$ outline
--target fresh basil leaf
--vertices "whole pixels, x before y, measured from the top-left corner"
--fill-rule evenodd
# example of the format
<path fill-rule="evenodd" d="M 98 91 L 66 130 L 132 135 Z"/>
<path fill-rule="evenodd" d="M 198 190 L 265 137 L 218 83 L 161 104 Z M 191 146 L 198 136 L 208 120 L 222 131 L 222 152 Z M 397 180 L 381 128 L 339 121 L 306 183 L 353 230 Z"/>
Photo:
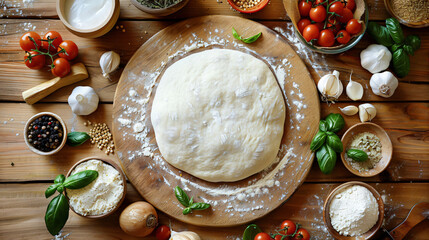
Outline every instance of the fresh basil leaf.
<path fill-rule="evenodd" d="M 241 41 L 242 39 L 242 38 L 233 27 L 232 29 L 232 33 L 234 38 Z"/>
<path fill-rule="evenodd" d="M 389 18 L 385 20 L 386 24 L 386 27 L 388 30 L 393 41 L 398 44 L 402 44 L 404 42 L 405 38 L 401 27 L 399 21 L 395 18 Z"/>
<path fill-rule="evenodd" d="M 243 240 L 254 240 L 254 239 L 257 234 L 262 232 L 262 230 L 255 224 L 249 224 L 251 225 L 247 226 L 243 234 Z"/>
<path fill-rule="evenodd" d="M 337 156 L 335 152 L 332 148 L 325 144 L 316 152 L 316 156 L 318 161 L 319 167 L 322 172 L 322 173 L 327 174 L 331 173 L 335 166 L 336 162 Z"/>
<path fill-rule="evenodd" d="M 325 132 L 326 132 L 328 128 L 327 124 L 325 120 L 320 120 L 319 125 L 319 130 Z"/>
<path fill-rule="evenodd" d="M 405 44 L 412 46 L 414 52 L 415 51 L 419 49 L 421 44 L 421 40 L 419 36 L 415 35 L 409 35 L 405 40 Z"/>
<path fill-rule="evenodd" d="M 329 136 L 334 135 L 336 135 L 336 134 L 330 131 L 328 131 L 325 133 Z"/>
<path fill-rule="evenodd" d="M 90 139 L 90 136 L 85 132 L 71 132 L 67 134 L 67 141 L 66 143 L 71 146 L 78 146 L 82 144 L 89 139 Z"/>
<path fill-rule="evenodd" d="M 382 26 L 374 22 L 369 22 L 367 28 L 368 33 L 374 38 L 376 42 L 387 47 L 393 46 L 394 42 L 390 35 L 389 31 L 386 27 Z"/>
<path fill-rule="evenodd" d="M 351 158 L 356 161 L 361 162 L 367 161 L 368 160 L 368 156 L 367 153 L 361 150 L 355 149 L 349 149 L 347 152 L 347 156 Z"/>
<path fill-rule="evenodd" d="M 259 33 L 255 35 L 248 38 L 244 38 L 238 34 L 236 30 L 233 27 L 232 29 L 232 33 L 234 38 L 236 38 L 236 39 L 249 44 L 255 42 L 262 34 L 262 32 Z"/>
<path fill-rule="evenodd" d="M 210 207 L 211 205 L 207 203 L 203 203 L 199 202 L 200 203 L 194 203 L 189 206 L 189 208 L 191 208 L 193 210 L 204 210 Z"/>
<path fill-rule="evenodd" d="M 331 131 L 335 133 L 339 131 L 345 126 L 345 122 L 343 116 L 342 118 L 341 114 L 335 113 L 330 113 L 325 119 L 328 125 L 328 131 Z"/>
<path fill-rule="evenodd" d="M 84 170 L 69 177 L 64 181 L 63 185 L 65 188 L 72 189 L 78 189 L 82 188 L 86 186 L 96 179 L 98 176 L 98 172 L 93 170 Z"/>
<path fill-rule="evenodd" d="M 399 44 L 395 44 L 397 43 L 393 44 L 390 48 L 391 52 L 394 52 L 403 47 L 403 45 Z"/>
<path fill-rule="evenodd" d="M 57 187 L 61 185 L 61 183 L 56 183 L 51 185 L 46 189 L 45 193 L 45 197 L 48 198 L 54 194 L 57 188 Z"/>
<path fill-rule="evenodd" d="M 66 198 L 63 194 L 59 194 L 59 195 L 52 199 L 47 208 L 45 216 L 45 224 L 50 234 L 54 236 L 57 235 L 64 226 L 69 216 L 69 207 L 68 202 Z"/>
<path fill-rule="evenodd" d="M 404 49 L 399 49 L 393 53 L 392 58 L 392 63 L 394 70 L 398 77 L 404 77 L 408 75 L 410 68 L 410 64 L 409 57 L 406 53 Z"/>
<path fill-rule="evenodd" d="M 56 190 L 60 193 L 62 193 L 64 191 L 64 187 L 62 184 L 58 186 Z"/>
<path fill-rule="evenodd" d="M 190 207 L 188 207 L 186 208 L 182 211 L 183 216 L 184 215 L 186 215 L 192 213 L 192 209 Z"/>
<path fill-rule="evenodd" d="M 326 141 L 327 145 L 331 147 L 335 152 L 341 153 L 343 150 L 343 145 L 340 138 L 335 134 L 331 135 L 328 135 Z"/>
<path fill-rule="evenodd" d="M 404 51 L 409 55 L 414 55 L 414 51 L 412 46 L 405 44 L 403 47 Z"/>
<path fill-rule="evenodd" d="M 65 180 L 65 176 L 62 174 L 59 175 L 55 178 L 54 183 L 63 183 Z"/>
<path fill-rule="evenodd" d="M 187 194 L 178 186 L 176 186 L 174 190 L 175 195 L 178 200 L 183 206 L 188 207 L 190 206 L 190 202 L 191 202 Z"/>
<path fill-rule="evenodd" d="M 325 132 L 319 131 L 314 137 L 310 145 L 310 149 L 311 151 L 315 151 L 321 147 L 325 142 L 327 136 Z"/>

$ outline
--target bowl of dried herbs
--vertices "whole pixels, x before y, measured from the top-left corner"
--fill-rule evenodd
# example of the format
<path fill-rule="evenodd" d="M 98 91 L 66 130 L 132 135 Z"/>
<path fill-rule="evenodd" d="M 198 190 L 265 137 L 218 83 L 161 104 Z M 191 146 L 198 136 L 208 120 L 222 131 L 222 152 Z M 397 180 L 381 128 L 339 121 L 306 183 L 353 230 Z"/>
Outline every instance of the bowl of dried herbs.
<path fill-rule="evenodd" d="M 178 11 L 182 8 L 187 4 L 189 0 L 130 0 L 133 5 L 142 11 L 146 12 L 147 13 L 158 16 L 166 16 L 174 13 Z"/>

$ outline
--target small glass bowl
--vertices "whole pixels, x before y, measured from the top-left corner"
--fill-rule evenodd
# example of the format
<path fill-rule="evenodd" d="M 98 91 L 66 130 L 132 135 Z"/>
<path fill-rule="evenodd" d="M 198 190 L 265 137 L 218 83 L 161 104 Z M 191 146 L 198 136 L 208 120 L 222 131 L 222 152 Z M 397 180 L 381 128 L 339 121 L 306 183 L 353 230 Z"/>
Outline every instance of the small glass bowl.
<path fill-rule="evenodd" d="M 295 33 L 295 34 L 298 38 L 305 46 L 313 51 L 324 54 L 338 54 L 346 51 L 354 47 L 361 39 L 364 35 L 368 24 L 369 16 L 369 10 L 366 1 L 364 1 L 365 5 L 364 20 L 364 29 L 361 35 L 360 35 L 356 37 L 352 37 L 350 41 L 346 44 L 335 47 L 326 48 L 322 47 L 318 47 L 311 44 L 307 42 L 301 34 L 298 29 L 295 28 L 295 25 L 293 25 Z"/>
<path fill-rule="evenodd" d="M 428 27 L 429 25 L 429 19 L 423 20 L 425 21 L 415 22 L 411 22 L 403 19 L 398 16 L 393 10 L 393 8 L 391 4 L 392 0 L 384 0 L 384 3 L 387 10 L 390 14 L 391 15 L 395 17 L 400 23 L 406 26 L 414 28 L 419 28 Z"/>

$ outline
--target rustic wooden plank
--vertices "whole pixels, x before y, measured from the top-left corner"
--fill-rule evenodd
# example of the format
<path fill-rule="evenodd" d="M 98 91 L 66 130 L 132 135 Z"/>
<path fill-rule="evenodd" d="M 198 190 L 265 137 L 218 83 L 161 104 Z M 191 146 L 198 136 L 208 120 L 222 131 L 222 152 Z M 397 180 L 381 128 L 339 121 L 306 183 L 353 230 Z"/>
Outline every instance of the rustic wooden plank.
<path fill-rule="evenodd" d="M 90 129 L 82 124 L 87 120 L 94 122 L 106 122 L 111 126 L 112 104 L 101 104 L 96 112 L 87 117 L 73 116 L 67 104 L 36 104 L 32 106 L 22 103 L 0 103 L 0 182 L 45 180 L 54 178 L 56 174 L 66 173 L 71 166 L 80 159 L 90 156 L 105 156 L 105 154 L 88 143 L 75 148 L 67 146 L 57 155 L 45 157 L 37 155 L 30 151 L 24 143 L 22 131 L 25 123 L 33 114 L 43 111 L 50 111 L 56 113 L 63 118 L 71 131 L 86 131 Z M 374 103 L 379 115 L 372 121 L 386 129 L 392 141 L 394 150 L 393 159 L 387 170 L 375 177 L 365 180 L 372 181 L 427 181 L 429 177 L 429 144 L 427 140 L 429 136 L 429 103 L 411 102 L 413 103 Z M 306 180 L 310 182 L 339 182 L 351 180 L 363 180 L 347 172 L 339 158 L 336 167 L 331 175 L 323 175 L 315 162 Z M 349 103 L 338 103 L 333 105 L 321 104 L 321 117 L 323 118 L 331 112 L 339 112 L 338 107 L 344 107 Z M 359 122 L 359 117 L 357 115 L 350 117 L 345 117 L 346 123 L 345 129 Z M 117 156 L 109 156 L 108 158 L 118 162 Z M 12 161 L 15 165 L 11 166 Z"/>
<path fill-rule="evenodd" d="M 0 193 L 0 239 L 34 239 L 34 235 L 41 239 L 52 239 L 44 226 L 43 217 L 49 200 L 44 197 L 44 190 L 50 185 L 47 183 L 35 183 L 31 184 L 1 184 Z M 286 203 L 268 215 L 255 222 L 266 232 L 274 232 L 275 228 L 285 219 L 290 219 L 303 225 L 310 233 L 315 240 L 326 239 L 332 239 L 324 225 L 322 214 L 324 201 L 329 193 L 337 184 L 303 184 Z M 429 201 L 429 195 L 423 194 L 429 190 L 429 183 L 398 183 L 392 184 L 382 183 L 380 184 L 371 184 L 382 195 L 385 205 L 385 222 L 383 227 L 390 230 L 400 223 L 407 216 L 408 212 L 415 203 L 423 201 Z M 88 219 L 78 216 L 72 212 L 66 225 L 63 230 L 64 235 L 70 233 L 70 239 L 139 239 L 126 235 L 119 227 L 118 220 L 120 212 L 130 203 L 143 199 L 130 184 L 125 201 L 117 212 L 104 219 Z M 168 217 L 160 212 L 160 223 L 170 225 L 174 231 L 188 230 L 195 231 L 206 240 L 241 239 L 245 225 L 234 227 L 222 228 L 198 227 L 183 223 Z M 410 231 L 405 239 L 427 239 L 427 227 L 429 227 L 429 221 L 425 221 Z M 172 193 L 170 198 L 162 201 L 176 201 Z M 155 240 L 154 233 L 145 239 Z"/>
<path fill-rule="evenodd" d="M 254 19 L 266 19 L 273 20 L 288 19 L 287 15 L 285 11 L 281 0 L 271 0 L 269 4 L 262 10 L 253 14 L 242 14 L 232 9 L 226 0 L 195 0 L 191 1 L 180 11 L 172 15 L 164 17 L 157 17 L 138 10 L 129 0 L 120 0 L 121 9 L 120 18 L 123 19 L 179 19 L 209 15 L 214 15 L 218 14 L 223 15 L 231 15 Z M 36 0 L 32 1 L 16 0 L 5 0 L 0 3 L 0 17 L 5 18 L 58 18 L 55 7 L 55 0 Z M 383 20 L 389 16 L 382 0 L 369 0 L 368 3 L 370 11 L 370 19 L 375 20 Z"/>

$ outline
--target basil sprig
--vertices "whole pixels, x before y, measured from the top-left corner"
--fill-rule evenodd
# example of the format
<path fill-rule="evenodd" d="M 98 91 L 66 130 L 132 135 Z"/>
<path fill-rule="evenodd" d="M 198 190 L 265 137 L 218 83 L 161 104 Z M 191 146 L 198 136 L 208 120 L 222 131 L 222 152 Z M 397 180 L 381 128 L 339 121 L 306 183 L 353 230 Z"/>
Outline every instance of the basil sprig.
<path fill-rule="evenodd" d="M 91 137 L 85 132 L 71 132 L 67 134 L 67 144 L 74 147 L 74 146 L 78 146 L 82 144 L 87 141 Z"/>
<path fill-rule="evenodd" d="M 53 184 L 46 189 L 45 193 L 45 197 L 48 198 L 54 194 L 56 190 L 60 193 L 51 200 L 47 208 L 45 215 L 45 224 L 48 230 L 53 236 L 57 235 L 64 226 L 68 218 L 69 214 L 69 205 L 67 200 L 63 193 L 64 188 L 75 189 L 83 188 L 89 184 L 93 181 L 98 177 L 98 172 L 93 170 L 86 170 L 75 174 L 71 176 L 66 179 L 65 176 L 61 174 L 56 177 Z"/>
<path fill-rule="evenodd" d="M 249 224 L 251 225 L 247 226 L 243 234 L 243 240 L 254 240 L 254 239 L 257 234 L 262 232 L 262 230 L 255 224 Z"/>
<path fill-rule="evenodd" d="M 262 34 L 262 32 L 259 33 L 255 35 L 248 38 L 244 38 L 237 33 L 237 32 L 233 27 L 232 29 L 232 33 L 234 38 L 248 44 L 255 42 Z"/>
<path fill-rule="evenodd" d="M 210 207 L 211 205 L 207 203 L 201 203 L 203 202 L 195 203 L 193 201 L 193 197 L 191 198 L 187 195 L 185 191 L 178 186 L 176 186 L 174 190 L 175 195 L 179 202 L 186 208 L 182 211 L 183 215 L 188 215 L 186 214 L 192 213 L 193 210 L 204 210 Z"/>
<path fill-rule="evenodd" d="M 324 174 L 328 174 L 331 173 L 335 166 L 337 158 L 336 152 L 328 145 L 324 144 L 316 153 L 316 156 L 318 161 L 319 167 Z"/>

